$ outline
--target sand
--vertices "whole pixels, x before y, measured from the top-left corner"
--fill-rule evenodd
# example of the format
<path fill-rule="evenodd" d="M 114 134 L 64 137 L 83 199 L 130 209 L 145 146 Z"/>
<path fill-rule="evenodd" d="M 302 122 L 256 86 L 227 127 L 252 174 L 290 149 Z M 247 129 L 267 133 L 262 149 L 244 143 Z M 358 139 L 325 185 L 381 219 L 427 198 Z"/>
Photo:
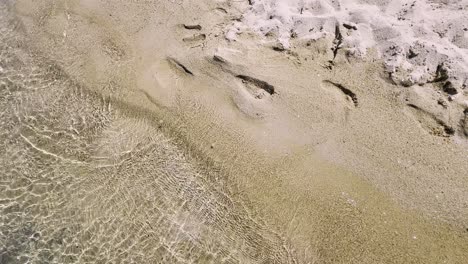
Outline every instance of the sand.
<path fill-rule="evenodd" d="M 468 26 L 466 21 L 468 17 L 468 1 L 409 1 L 405 0 L 391 1 L 371 1 L 285 0 L 257 0 L 245 9 L 241 22 L 233 23 L 232 30 L 227 33 L 228 38 L 235 40 L 235 33 L 252 30 L 264 36 L 276 36 L 277 40 L 281 46 L 288 48 L 295 44 L 290 41 L 296 39 L 312 41 L 329 36 L 335 37 L 337 29 L 342 39 L 340 44 L 336 43 L 338 49 L 342 49 L 350 56 L 365 56 L 370 48 L 376 48 L 386 67 L 386 71 L 394 81 L 405 86 L 433 82 L 442 69 L 446 72 L 447 76 L 445 81 L 449 81 L 452 94 L 468 86 Z"/>
<path fill-rule="evenodd" d="M 0 2 L 1 47 L 0 66 L 1 152 L 0 201 L 0 263 L 108 263 L 463 263 L 468 257 L 468 164 L 466 92 L 462 86 L 456 86 L 457 94 L 447 93 L 443 86 L 457 74 L 436 82 L 402 83 L 388 74 L 388 61 L 377 44 L 358 56 L 348 54 L 351 46 L 340 47 L 336 53 L 331 49 L 337 42 L 334 31 L 312 41 L 300 34 L 283 46 L 277 34 L 260 34 L 248 19 L 256 15 L 247 1 L 85 1 L 19 0 Z"/>

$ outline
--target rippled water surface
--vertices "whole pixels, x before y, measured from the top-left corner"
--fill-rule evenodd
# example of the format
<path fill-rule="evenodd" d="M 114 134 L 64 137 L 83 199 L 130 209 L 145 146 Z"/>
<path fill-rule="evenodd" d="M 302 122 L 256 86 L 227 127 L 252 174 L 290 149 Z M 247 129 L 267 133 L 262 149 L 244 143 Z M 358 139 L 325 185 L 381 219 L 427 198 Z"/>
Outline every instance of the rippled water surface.
<path fill-rule="evenodd" d="M 242 204 L 232 201 L 230 192 L 222 183 L 212 184 L 218 176 L 215 169 L 208 173 L 174 143 L 160 132 L 157 126 L 139 115 L 139 111 L 110 100 L 85 89 L 68 78 L 66 74 L 53 64 L 34 56 L 27 47 L 21 34 L 21 25 L 11 18 L 5 5 L 0 3 L 0 157 L 0 263 L 120 263 L 237 262 L 248 259 L 267 262 L 288 262 L 290 254 L 279 237 L 251 219 Z"/>

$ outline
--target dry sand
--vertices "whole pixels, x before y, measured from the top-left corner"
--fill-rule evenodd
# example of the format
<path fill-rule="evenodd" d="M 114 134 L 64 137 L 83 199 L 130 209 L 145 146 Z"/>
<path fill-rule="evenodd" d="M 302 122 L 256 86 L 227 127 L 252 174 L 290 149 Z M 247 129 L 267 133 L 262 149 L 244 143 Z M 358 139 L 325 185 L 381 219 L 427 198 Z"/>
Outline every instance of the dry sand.
<path fill-rule="evenodd" d="M 19 0 L 0 2 L 1 47 L 0 68 L 0 147 L 3 151 L 0 162 L 0 263 L 231 263 L 464 263 L 468 257 L 468 116 L 461 99 L 450 101 L 448 95 L 431 83 L 406 87 L 395 85 L 386 75 L 383 62 L 372 51 L 363 58 L 351 57 L 340 51 L 331 65 L 333 38 L 326 37 L 312 43 L 298 39 L 288 51 L 259 44 L 259 35 L 246 31 L 236 36 L 236 42 L 224 38 L 235 20 L 240 20 L 249 4 L 236 1 L 168 1 Z"/>

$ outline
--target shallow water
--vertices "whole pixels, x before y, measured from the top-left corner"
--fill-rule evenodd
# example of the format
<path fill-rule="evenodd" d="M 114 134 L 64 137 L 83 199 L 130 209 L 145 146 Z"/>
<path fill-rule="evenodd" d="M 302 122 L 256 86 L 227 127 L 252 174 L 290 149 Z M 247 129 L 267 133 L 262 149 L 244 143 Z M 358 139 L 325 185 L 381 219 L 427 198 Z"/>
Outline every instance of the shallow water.
<path fill-rule="evenodd" d="M 290 256 L 279 237 L 249 217 L 241 203 L 232 200 L 227 187 L 212 181 L 218 175 L 216 171 L 207 172 L 156 127 L 136 113 L 125 114 L 129 107 L 89 91 L 72 81 L 58 68 L 29 54 L 18 31 L 19 25 L 8 15 L 6 5 L 0 4 L 1 36 L 0 79 L 1 137 L 0 224 L 0 263 L 131 263 L 243 262 L 249 259 L 267 262 L 287 262 Z"/>

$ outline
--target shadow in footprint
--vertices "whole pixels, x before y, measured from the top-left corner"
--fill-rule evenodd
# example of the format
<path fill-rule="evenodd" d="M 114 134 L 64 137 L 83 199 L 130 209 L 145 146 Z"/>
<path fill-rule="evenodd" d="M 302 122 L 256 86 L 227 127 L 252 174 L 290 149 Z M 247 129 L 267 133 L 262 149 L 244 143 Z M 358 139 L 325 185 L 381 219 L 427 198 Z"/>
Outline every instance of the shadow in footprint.
<path fill-rule="evenodd" d="M 177 60 L 173 58 L 169 57 L 168 56 L 167 60 L 171 66 L 172 66 L 178 70 L 184 72 L 184 73 L 189 75 L 194 76 L 193 72 L 187 68 L 187 67 Z"/>
<path fill-rule="evenodd" d="M 243 75 L 237 75 L 236 77 L 242 80 L 245 85 L 246 85 L 248 89 L 257 99 L 261 99 L 262 98 L 257 98 L 258 95 L 263 93 L 261 92 L 264 91 L 271 95 L 275 94 L 275 90 L 274 86 L 266 82 L 249 76 Z"/>
<path fill-rule="evenodd" d="M 466 108 L 463 113 L 464 113 L 463 120 L 462 118 L 461 123 L 464 136 L 468 138 L 468 108 Z"/>
<path fill-rule="evenodd" d="M 348 99 L 352 101 L 355 107 L 358 107 L 359 105 L 358 99 L 356 94 L 352 91 L 344 86 L 338 83 L 333 82 L 329 80 L 324 80 L 324 82 L 332 85 L 342 92 Z"/>

